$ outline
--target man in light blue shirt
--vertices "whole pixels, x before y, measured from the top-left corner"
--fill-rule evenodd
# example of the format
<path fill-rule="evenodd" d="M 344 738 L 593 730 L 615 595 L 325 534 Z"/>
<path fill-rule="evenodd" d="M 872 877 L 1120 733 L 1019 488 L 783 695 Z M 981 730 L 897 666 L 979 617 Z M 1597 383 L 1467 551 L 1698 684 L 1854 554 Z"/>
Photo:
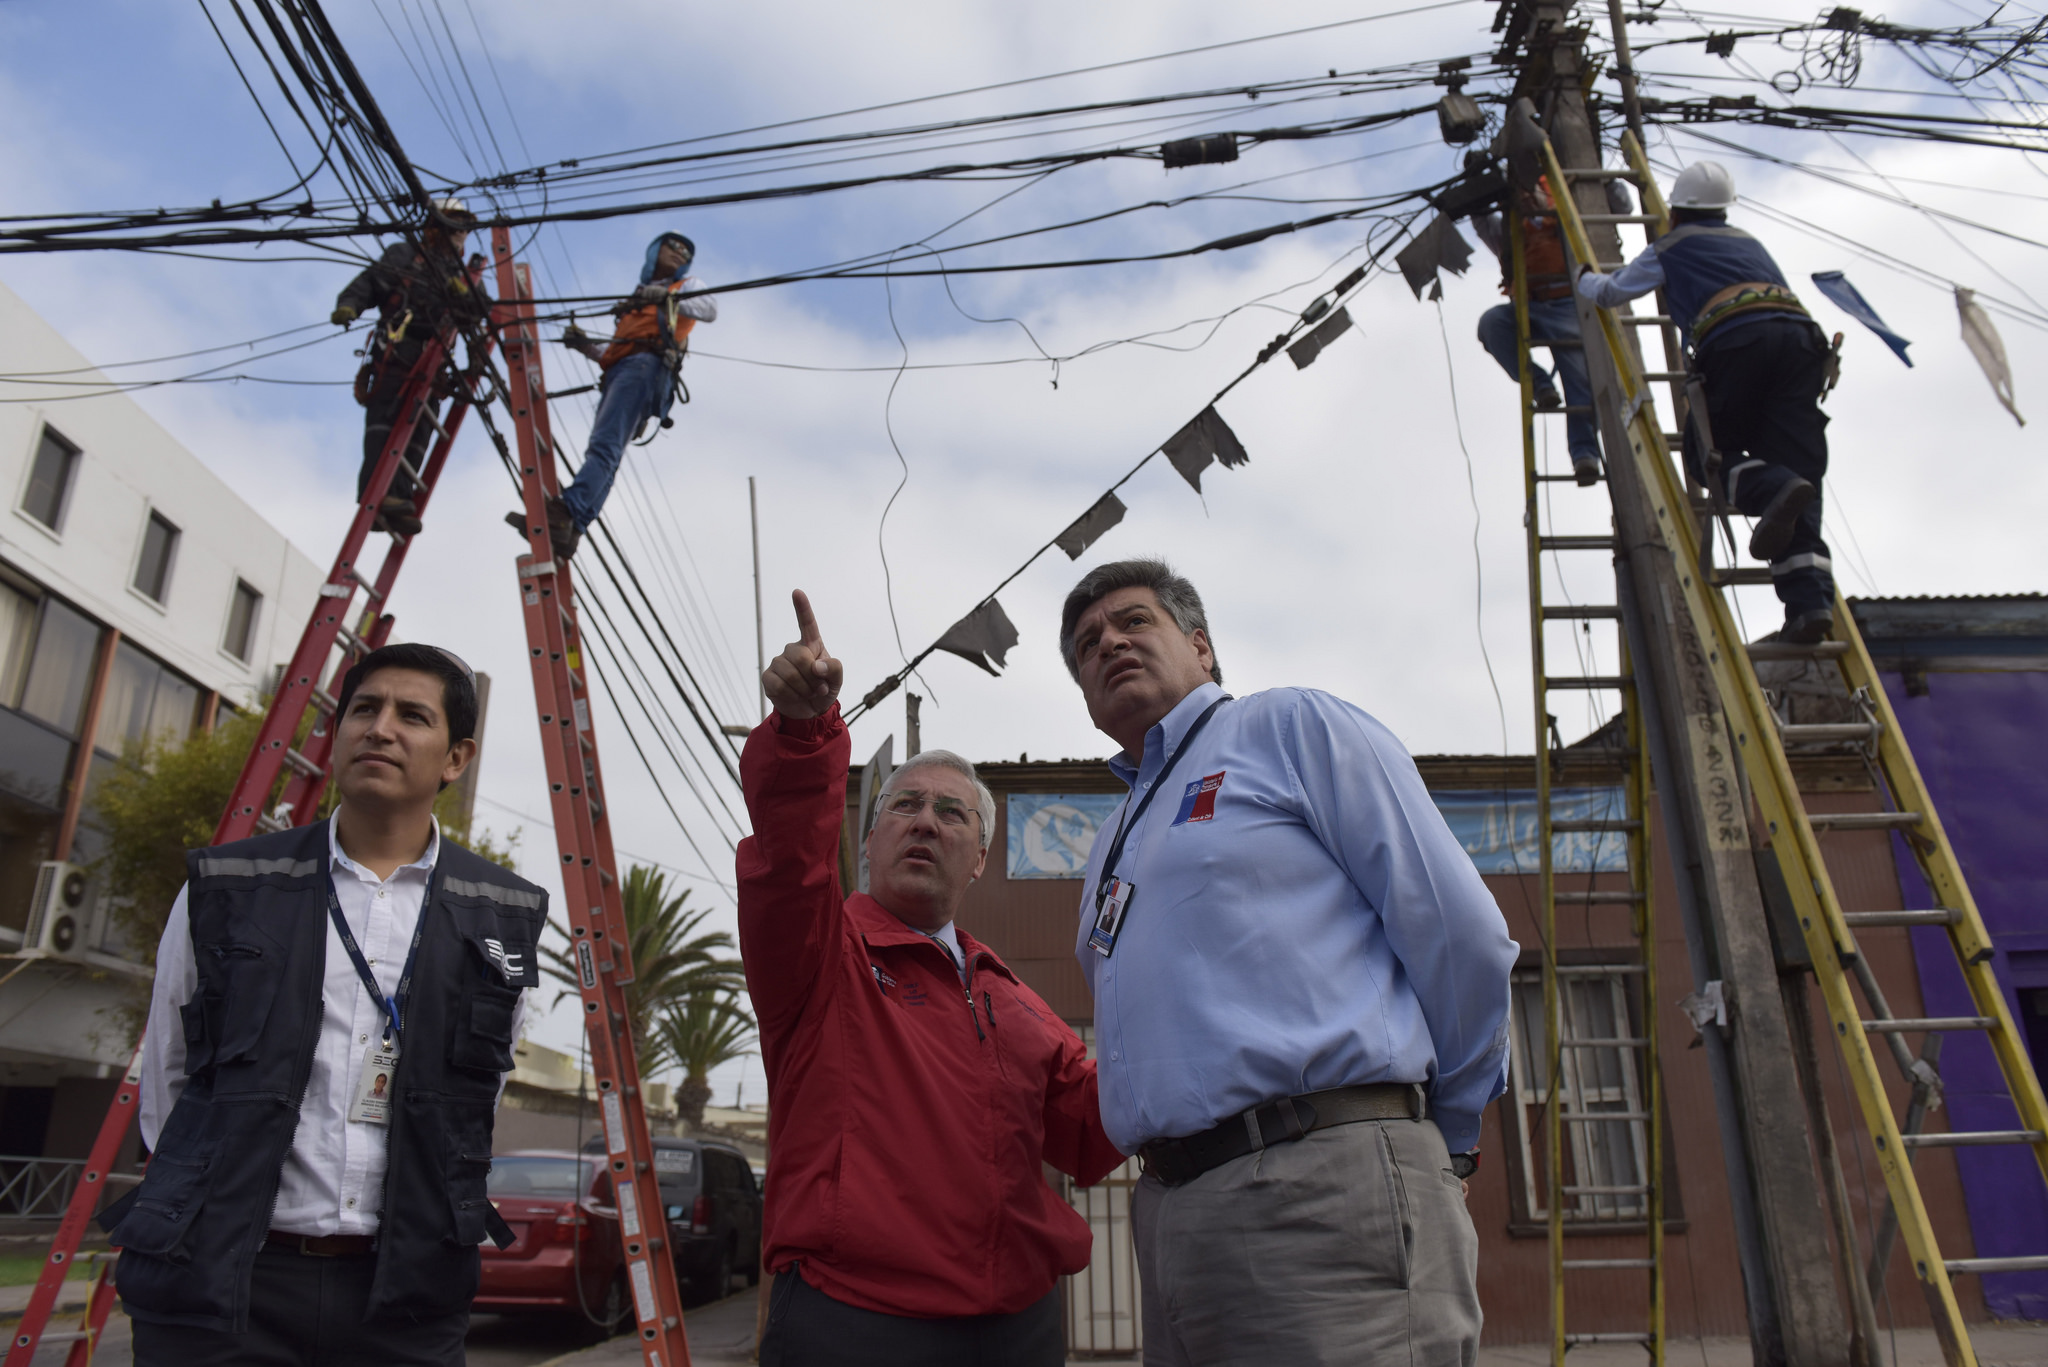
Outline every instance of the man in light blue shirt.
<path fill-rule="evenodd" d="M 1234 700 L 1224 693 L 1198 593 L 1160 561 L 1105 564 L 1085 577 L 1065 601 L 1060 646 L 1097 726 L 1122 747 L 1110 766 L 1132 793 L 1098 835 L 1087 872 L 1077 955 L 1095 995 L 1100 1100 L 1108 1137 L 1146 1162 L 1133 1202 L 1148 1364 L 1316 1363 L 1471 1362 L 1479 1337 L 1475 1239 L 1460 1188 L 1475 1167 L 1482 1109 L 1505 1089 L 1510 971 L 1518 952 L 1495 902 L 1434 806 L 1404 746 L 1366 713 L 1326 693 L 1281 688 Z"/>

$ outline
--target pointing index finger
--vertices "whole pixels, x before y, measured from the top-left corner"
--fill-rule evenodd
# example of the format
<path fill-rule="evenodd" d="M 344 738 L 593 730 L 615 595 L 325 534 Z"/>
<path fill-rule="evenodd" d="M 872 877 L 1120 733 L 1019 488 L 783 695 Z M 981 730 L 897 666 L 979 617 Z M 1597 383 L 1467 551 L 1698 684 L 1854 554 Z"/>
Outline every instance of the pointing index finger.
<path fill-rule="evenodd" d="M 821 648 L 823 644 L 820 630 L 806 594 L 799 589 L 793 590 L 792 597 L 798 624 L 800 642 L 808 647 Z"/>

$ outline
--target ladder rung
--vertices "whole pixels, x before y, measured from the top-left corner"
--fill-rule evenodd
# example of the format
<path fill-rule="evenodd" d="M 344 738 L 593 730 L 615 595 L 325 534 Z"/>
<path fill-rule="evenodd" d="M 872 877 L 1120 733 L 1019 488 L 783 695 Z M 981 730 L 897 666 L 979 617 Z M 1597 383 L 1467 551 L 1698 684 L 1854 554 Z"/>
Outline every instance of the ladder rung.
<path fill-rule="evenodd" d="M 1860 723 L 1814 724 L 1782 724 L 1779 728 L 1780 737 L 1786 744 L 1854 741 L 1874 741 L 1880 733 L 1882 726 L 1873 722 Z"/>
<path fill-rule="evenodd" d="M 1838 657 L 1848 653 L 1849 642 L 1828 640 L 1810 644 L 1776 641 L 1752 642 L 1745 647 L 1752 661 L 1802 660 Z M 1703 507 L 1700 511 L 1709 511 Z"/>
<path fill-rule="evenodd" d="M 1541 338 L 1531 338 L 1528 344 L 1531 348 L 1542 347 L 1547 347 L 1555 349 L 1582 349 L 1584 344 L 1580 338 L 1561 338 L 1557 339 Z"/>
<path fill-rule="evenodd" d="M 1580 1039 L 1560 1041 L 1560 1046 L 1566 1048 L 1631 1048 L 1647 1046 L 1650 1042 L 1647 1038 L 1616 1037 L 1603 1039 Z"/>
<path fill-rule="evenodd" d="M 347 627 L 337 627 L 335 633 L 337 642 L 347 652 L 357 655 L 366 655 L 371 649 L 362 638 Z"/>
<path fill-rule="evenodd" d="M 1593 551 L 1614 549 L 1615 539 L 1610 535 L 1556 535 L 1552 536 L 1538 536 L 1539 548 L 1543 550 L 1588 550 Z"/>
<path fill-rule="evenodd" d="M 338 700 L 321 687 L 316 684 L 312 689 L 312 702 L 320 709 L 330 714 L 335 713 L 338 709 Z"/>
<path fill-rule="evenodd" d="M 1716 567 L 1710 573 L 1710 582 L 1718 587 L 1737 585 L 1761 585 L 1773 583 L 1769 568 L 1729 567 Z"/>
<path fill-rule="evenodd" d="M 1624 180 L 1634 184 L 1637 174 L 1631 168 L 1564 168 L 1564 174 L 1567 180 Z"/>
<path fill-rule="evenodd" d="M 1542 615 L 1545 620 L 1620 620 L 1620 610 L 1616 605 L 1566 605 L 1562 606 L 1543 606 Z"/>
<path fill-rule="evenodd" d="M 1641 976 L 1644 971 L 1642 964 L 1609 963 L 1592 965 L 1557 965 L 1553 971 L 1557 977 L 1595 976 Z M 1561 823 L 1552 829 L 1564 829 Z"/>
<path fill-rule="evenodd" d="M 287 748 L 284 758 L 285 764 L 296 772 L 307 778 L 316 779 L 324 777 L 324 769 L 295 749 Z"/>
<path fill-rule="evenodd" d="M 2048 1269 L 2048 1255 L 2030 1255 L 2016 1257 L 1957 1259 L 1944 1260 L 1945 1269 L 1953 1275 Z"/>
<path fill-rule="evenodd" d="M 1648 1344 L 1656 1342 L 1654 1334 L 1642 1332 L 1591 1332 L 1587 1333 L 1568 1333 L 1563 1336 L 1566 1345 L 1612 1343 L 1629 1343 Z"/>
<path fill-rule="evenodd" d="M 1632 214 L 1595 214 L 1580 214 L 1581 221 L 1589 225 L 1606 224 L 1621 225 L 1625 224 L 1656 225 L 1660 220 L 1656 215 Z"/>
<path fill-rule="evenodd" d="M 1552 899 L 1561 905 L 1612 904 L 1635 904 L 1643 901 L 1643 894 L 1631 891 L 1582 891 L 1574 893 L 1556 892 Z"/>
<path fill-rule="evenodd" d="M 39 1345 L 47 1345 L 83 1342 L 93 1337 L 88 1332 L 75 1330 L 67 1331 L 45 1331 L 38 1340 Z"/>
<path fill-rule="evenodd" d="M 1652 1189 L 1645 1185 L 1565 1185 L 1560 1190 L 1566 1195 L 1648 1195 Z"/>
<path fill-rule="evenodd" d="M 1568 416 L 1589 415 L 1594 414 L 1594 408 L 1590 405 L 1567 405 L 1562 407 L 1550 408 L 1541 408 L 1526 410 L 1537 415 L 1564 415 Z"/>
<path fill-rule="evenodd" d="M 1552 822 L 1551 827 L 1552 833 L 1598 833 L 1635 831 L 1641 829 L 1641 821 L 1624 819 L 1578 819 Z"/>
<path fill-rule="evenodd" d="M 1545 678 L 1545 689 L 1558 690 L 1574 689 L 1591 690 L 1620 690 L 1632 682 L 1625 676 L 1561 676 Z"/>
<path fill-rule="evenodd" d="M 277 816 L 273 813 L 266 812 L 258 816 L 255 824 L 259 833 L 269 834 L 291 829 L 290 822 Z"/>
<path fill-rule="evenodd" d="M 1878 927 L 1961 924 L 1963 913 L 1957 909 L 1938 908 L 1934 909 L 1844 912 L 1844 920 L 1849 927 Z"/>
<path fill-rule="evenodd" d="M 1668 315 L 1649 314 L 1647 315 L 1625 315 L 1617 316 L 1616 321 L 1630 326 L 1665 326 L 1670 325 L 1674 322 Z"/>
<path fill-rule="evenodd" d="M 1565 1114 L 1559 1118 L 1565 1123 L 1600 1123 L 1650 1120 L 1650 1115 L 1647 1111 L 1633 1112 L 1606 1112 Z M 1565 1191 L 1582 1193 L 1599 1192 L 1628 1193 L 1646 1193 L 1649 1189 L 1645 1187 L 1608 1187 L 1604 1188 L 1588 1187 L 1578 1188 L 1566 1187 Z"/>
<path fill-rule="evenodd" d="M 1811 813 L 1807 819 L 1816 830 L 1872 830 L 1893 829 L 1916 826 L 1922 822 L 1921 814 L 1917 812 L 1878 812 L 1874 813 Z"/>
<path fill-rule="evenodd" d="M 1615 1259 L 1566 1259 L 1562 1263 L 1564 1270 L 1633 1269 L 1649 1269 L 1656 1266 L 1655 1260 L 1647 1258 L 1619 1258 Z"/>
<path fill-rule="evenodd" d="M 1540 483 L 1548 483 L 1553 482 L 1573 484 L 1579 484 L 1579 477 L 1575 474 L 1537 474 L 1536 481 Z M 1603 471 L 1595 476 L 1594 483 L 1600 483 L 1605 482 L 1606 477 Z"/>
<path fill-rule="evenodd" d="M 1996 1023 L 1994 1018 L 1986 1016 L 1958 1016 L 1960 1017 L 1896 1018 L 1884 1020 L 1867 1020 L 1860 1023 L 1867 1033 L 1922 1033 L 1962 1031 L 1989 1029 Z"/>
<path fill-rule="evenodd" d="M 1908 1149 L 1974 1146 L 2033 1144 L 2043 1141 L 2044 1132 L 2036 1130 L 2004 1130 L 2006 1131 L 1952 1132 L 1901 1135 L 1902 1142 Z"/>
<path fill-rule="evenodd" d="M 1643 377 L 1646 382 L 1661 383 L 1684 382 L 1688 377 L 1684 371 L 1646 371 Z"/>

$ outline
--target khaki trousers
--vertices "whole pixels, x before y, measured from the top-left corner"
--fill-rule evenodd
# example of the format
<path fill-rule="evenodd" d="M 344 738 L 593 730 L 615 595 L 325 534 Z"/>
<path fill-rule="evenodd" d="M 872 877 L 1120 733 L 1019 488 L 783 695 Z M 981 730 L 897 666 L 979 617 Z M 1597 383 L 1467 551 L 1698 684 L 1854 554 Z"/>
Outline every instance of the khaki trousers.
<path fill-rule="evenodd" d="M 1246 1367 L 1389 1364 L 1417 1367 L 1472 1367 L 1483 1321 L 1476 1290 L 1477 1240 L 1440 1132 L 1432 1121 L 1388 1120 L 1337 1126 L 1233 1160 L 1178 1188 L 1145 1176 L 1133 1191 L 1132 1218 L 1141 1281 L 1144 1360 L 1148 1367 Z"/>

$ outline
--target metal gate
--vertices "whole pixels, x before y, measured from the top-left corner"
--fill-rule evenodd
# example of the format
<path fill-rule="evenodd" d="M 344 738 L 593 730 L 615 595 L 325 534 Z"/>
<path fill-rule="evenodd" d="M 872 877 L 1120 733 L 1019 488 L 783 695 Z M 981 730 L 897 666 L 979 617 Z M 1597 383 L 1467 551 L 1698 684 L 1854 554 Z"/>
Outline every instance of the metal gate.
<path fill-rule="evenodd" d="M 1132 1194 L 1140 1174 L 1138 1160 L 1132 1157 L 1094 1187 L 1077 1188 L 1069 1178 L 1060 1176 L 1061 1193 L 1088 1222 L 1093 1235 L 1093 1249 L 1089 1267 L 1065 1279 L 1064 1296 L 1068 1354 L 1079 1358 L 1136 1358 L 1141 1348 L 1140 1286 L 1130 1220 Z"/>

